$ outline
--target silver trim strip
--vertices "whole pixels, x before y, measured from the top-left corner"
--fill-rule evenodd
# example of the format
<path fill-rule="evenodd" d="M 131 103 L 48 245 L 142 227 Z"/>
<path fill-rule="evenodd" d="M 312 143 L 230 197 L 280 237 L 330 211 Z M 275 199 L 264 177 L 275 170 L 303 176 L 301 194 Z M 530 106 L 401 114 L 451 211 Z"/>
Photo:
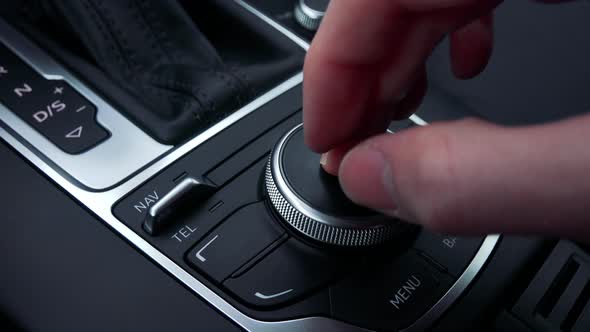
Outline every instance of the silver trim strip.
<path fill-rule="evenodd" d="M 403 330 L 403 332 L 417 332 L 424 331 L 432 325 L 461 295 L 472 282 L 491 256 L 500 238 L 500 235 L 488 235 L 473 259 L 461 276 L 437 303 L 417 321 L 409 327 Z"/>
<path fill-rule="evenodd" d="M 150 178 L 202 144 L 225 129 L 272 100 L 298 85 L 302 83 L 303 78 L 303 74 L 299 73 L 238 111 L 233 113 L 201 134 L 176 149 L 149 167 L 147 169 L 120 186 L 111 190 L 110 194 L 119 199 L 123 197 L 140 185 L 142 183 Z"/>
<path fill-rule="evenodd" d="M 420 126 L 424 126 L 428 124 L 428 123 L 419 117 L 418 115 L 414 114 L 412 115 L 408 118 L 416 124 Z"/>
<path fill-rule="evenodd" d="M 261 12 L 246 2 L 242 0 L 234 0 L 235 2 L 243 7 L 259 18 L 263 21 L 282 33 L 302 48 L 307 51 L 309 48 L 309 43 L 283 26 L 278 23 Z"/>
<path fill-rule="evenodd" d="M 68 176 L 80 186 L 95 190 L 103 190 L 119 183 L 172 148 L 157 142 L 132 123 L 109 104 L 77 79 L 62 66 L 50 58 L 46 53 L 24 37 L 7 23 L 0 19 L 0 41 L 48 80 L 62 80 L 70 85 L 97 107 L 97 121 L 111 133 L 111 137 L 99 145 L 82 154 L 72 155 L 65 153 L 50 141 L 0 103 L 0 120 L 36 149 L 38 155 L 49 160 L 61 169 L 63 175 Z"/>
<path fill-rule="evenodd" d="M 0 126 L 0 137 L 13 147 L 25 158 L 35 165 L 58 185 L 89 208 L 113 229 L 190 289 L 241 327 L 248 331 L 277 332 L 308 331 L 314 330 L 331 332 L 335 331 L 354 332 L 366 330 L 328 318 L 316 317 L 279 322 L 265 322 L 248 317 L 200 282 L 116 218 L 111 210 L 114 203 L 145 181 L 224 129 L 261 106 L 302 82 L 302 73 L 292 78 L 211 128 L 163 158 L 117 188 L 102 192 L 93 192 L 85 190 L 74 183 L 60 170 L 54 168 L 43 155 L 29 149 L 25 143 Z M 422 318 L 405 331 L 421 331 L 425 326 L 429 326 L 437 318 L 455 301 L 472 281 L 487 261 L 499 239 L 496 234 L 487 237 L 482 246 L 463 274 L 438 303 Z M 305 49 L 310 45 L 272 20 L 240 0 L 234 0 L 297 43 Z M 420 126 L 427 123 L 413 115 L 412 120 Z M 86 95 L 91 92 L 82 86 L 81 92 Z"/>

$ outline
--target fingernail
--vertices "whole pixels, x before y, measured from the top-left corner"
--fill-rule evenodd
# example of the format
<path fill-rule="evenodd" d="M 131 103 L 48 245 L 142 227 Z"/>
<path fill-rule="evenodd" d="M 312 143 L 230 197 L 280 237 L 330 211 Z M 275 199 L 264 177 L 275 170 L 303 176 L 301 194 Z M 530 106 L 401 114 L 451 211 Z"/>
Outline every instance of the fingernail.
<path fill-rule="evenodd" d="M 379 211 L 386 211 L 395 212 L 398 208 L 393 193 L 393 178 L 389 164 L 382 153 L 371 147 L 362 147 L 362 146 L 353 150 L 347 154 L 342 163 L 340 171 L 340 179 L 342 188 L 349 198 L 356 203 L 373 209 Z"/>
<path fill-rule="evenodd" d="M 320 159 L 320 163 L 322 166 L 326 166 L 327 162 L 327 160 L 328 158 L 326 153 L 322 154 Z"/>
<path fill-rule="evenodd" d="M 336 176 L 338 175 L 338 168 L 340 164 L 339 159 L 335 159 L 334 152 L 335 151 L 330 151 L 332 152 L 328 152 L 321 155 L 320 162 L 322 169 L 329 174 Z"/>

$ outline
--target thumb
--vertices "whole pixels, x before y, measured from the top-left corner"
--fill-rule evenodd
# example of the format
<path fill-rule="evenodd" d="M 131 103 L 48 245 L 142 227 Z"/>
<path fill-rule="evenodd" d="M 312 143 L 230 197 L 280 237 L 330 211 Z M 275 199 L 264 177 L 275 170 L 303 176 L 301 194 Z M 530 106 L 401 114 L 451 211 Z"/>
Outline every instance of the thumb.
<path fill-rule="evenodd" d="M 520 128 L 504 128 L 476 120 L 466 120 L 439 124 L 371 138 L 347 153 L 339 169 L 340 181 L 344 191 L 355 202 L 414 223 L 418 223 L 435 231 L 459 234 L 504 233 L 550 234 L 568 237 L 590 239 L 590 220 L 587 210 L 590 193 L 590 133 L 590 115 L 553 124 Z"/>

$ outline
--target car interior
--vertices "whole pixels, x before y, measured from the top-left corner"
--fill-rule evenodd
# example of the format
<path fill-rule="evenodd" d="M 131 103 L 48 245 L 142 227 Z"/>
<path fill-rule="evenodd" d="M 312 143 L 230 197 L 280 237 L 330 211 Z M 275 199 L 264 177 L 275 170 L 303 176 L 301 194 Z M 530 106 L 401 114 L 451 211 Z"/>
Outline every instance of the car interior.
<path fill-rule="evenodd" d="M 4 213 L 0 244 L 0 331 L 505 331 L 590 332 L 590 249 L 586 242 L 529 235 L 490 234 L 479 236 L 439 234 L 353 204 L 340 189 L 337 179 L 319 168 L 320 155 L 304 146 L 302 130 L 302 90 L 304 57 L 327 9 L 330 0 L 80 0 L 4 0 L 0 6 L 0 179 L 0 205 Z M 590 111 L 590 1 L 574 1 L 555 5 L 523 0 L 506 1 L 496 9 L 495 50 L 486 71 L 472 80 L 457 80 L 450 71 L 448 41 L 442 41 L 428 61 L 429 89 L 419 109 L 410 118 L 390 123 L 389 134 L 432 123 L 474 117 L 509 126 L 539 124 L 563 119 Z"/>

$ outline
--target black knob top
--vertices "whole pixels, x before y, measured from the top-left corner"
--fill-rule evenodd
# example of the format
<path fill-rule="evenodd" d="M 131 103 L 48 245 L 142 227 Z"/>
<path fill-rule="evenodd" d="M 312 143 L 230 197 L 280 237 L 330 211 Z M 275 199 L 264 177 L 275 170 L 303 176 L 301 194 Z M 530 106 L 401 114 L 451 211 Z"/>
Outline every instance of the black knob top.
<path fill-rule="evenodd" d="M 286 223 L 302 234 L 318 241 L 341 246 L 368 246 L 380 244 L 396 236 L 405 228 L 400 221 L 380 214 L 355 204 L 347 198 L 341 189 L 337 178 L 324 172 L 320 165 L 320 155 L 308 149 L 304 143 L 302 125 L 299 125 L 286 134 L 278 143 L 272 153 L 266 171 L 266 187 L 269 198 L 274 208 Z"/>
<path fill-rule="evenodd" d="M 303 144 L 303 130 L 297 130 L 292 135 L 289 140 L 286 141 L 282 157 L 282 168 L 287 182 L 300 197 L 320 211 L 333 215 L 340 216 L 363 216 L 374 215 L 375 213 L 365 208 L 359 206 L 350 201 L 344 193 L 339 185 L 338 178 L 325 172 L 320 165 L 320 155 L 310 150 Z"/>

